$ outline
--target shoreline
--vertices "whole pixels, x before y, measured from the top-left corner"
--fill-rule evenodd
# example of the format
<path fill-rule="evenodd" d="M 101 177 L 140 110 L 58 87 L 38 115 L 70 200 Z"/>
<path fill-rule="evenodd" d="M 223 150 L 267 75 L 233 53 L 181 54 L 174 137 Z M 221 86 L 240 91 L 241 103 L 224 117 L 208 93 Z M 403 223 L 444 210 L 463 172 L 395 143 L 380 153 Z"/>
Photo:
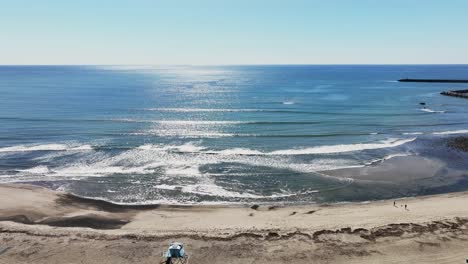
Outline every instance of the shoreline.
<path fill-rule="evenodd" d="M 184 242 L 191 255 L 191 263 L 202 263 L 210 258 L 215 263 L 242 263 L 255 261 L 255 263 L 283 263 L 289 259 L 299 263 L 374 263 L 389 263 L 394 260 L 435 263 L 445 263 L 439 260 L 443 256 L 462 257 L 468 244 L 468 192 L 461 192 L 396 199 L 396 208 L 391 200 L 351 203 L 272 206 L 261 205 L 254 209 L 248 206 L 176 206 L 164 205 L 135 208 L 80 198 L 61 192 L 52 191 L 41 187 L 21 184 L 0 184 L 0 240 L 7 251 L 0 253 L 0 263 L 51 263 L 72 262 L 83 257 L 85 263 L 126 263 L 130 262 L 157 263 L 161 253 L 173 239 Z M 397 252 L 403 249 L 407 253 L 400 257 Z M 257 254 L 251 254 L 251 247 L 257 248 Z M 403 204 L 408 204 L 408 210 L 404 210 Z M 57 251 L 57 248 L 66 248 L 66 251 Z M 118 255 L 114 248 L 119 248 Z"/>
<path fill-rule="evenodd" d="M 91 174 L 83 177 L 87 180 L 81 181 L 80 177 L 74 178 L 73 170 L 59 173 L 45 164 L 26 169 L 13 170 L 11 178 L 5 178 L 3 182 L 32 184 L 56 190 L 65 190 L 85 199 L 101 200 L 123 205 L 151 205 L 155 204 L 192 205 L 202 204 L 206 205 L 255 204 L 303 204 L 369 201 L 468 190 L 468 180 L 464 176 L 468 167 L 464 161 L 468 158 L 467 147 L 468 138 L 464 130 L 458 130 L 463 134 L 416 137 L 398 148 L 389 150 L 380 157 L 357 165 L 302 171 L 298 170 L 278 169 L 273 176 L 264 183 L 260 180 L 254 180 L 247 177 L 240 177 L 244 165 L 233 163 L 235 173 L 215 174 L 211 175 L 209 171 L 219 169 L 218 167 L 204 169 L 193 167 L 194 171 L 207 177 L 206 183 L 196 179 L 192 182 L 178 179 L 174 183 L 147 182 L 151 177 L 151 171 L 141 175 L 136 173 L 142 180 L 132 178 L 130 171 L 129 177 L 120 177 L 117 172 L 100 176 Z M 306 164 L 310 161 L 299 161 L 298 165 Z M 356 160 L 366 160 L 369 158 L 358 158 Z M 283 184 L 289 186 L 282 189 Z M 266 176 L 271 171 L 266 171 Z M 364 151 L 362 155 L 367 155 Z"/>

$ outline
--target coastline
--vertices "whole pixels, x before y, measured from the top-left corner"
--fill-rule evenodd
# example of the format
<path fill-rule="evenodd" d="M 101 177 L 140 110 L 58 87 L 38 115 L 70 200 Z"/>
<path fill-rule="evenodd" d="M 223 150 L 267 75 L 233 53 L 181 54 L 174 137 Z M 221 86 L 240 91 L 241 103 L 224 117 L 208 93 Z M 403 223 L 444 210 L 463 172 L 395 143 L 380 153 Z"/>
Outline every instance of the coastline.
<path fill-rule="evenodd" d="M 468 192 L 451 193 L 398 199 L 396 208 L 391 200 L 351 203 L 274 206 L 262 205 L 255 209 L 248 206 L 172 206 L 168 205 L 138 206 L 126 206 L 80 198 L 63 192 L 58 192 L 35 186 L 18 184 L 1 184 L 0 189 L 0 233 L 2 244 L 0 263 L 75 263 L 80 258 L 85 263 L 126 263 L 130 262 L 149 263 L 158 263 L 161 253 L 171 241 L 176 240 L 186 243 L 187 250 L 191 255 L 191 263 L 200 263 L 210 260 L 214 263 L 251 263 L 282 263 L 292 260 L 299 263 L 378 263 L 413 262 L 437 263 L 465 261 L 468 244 Z M 408 204 L 408 210 L 404 210 L 403 204 Z M 406 254 L 399 254 L 402 249 Z"/>

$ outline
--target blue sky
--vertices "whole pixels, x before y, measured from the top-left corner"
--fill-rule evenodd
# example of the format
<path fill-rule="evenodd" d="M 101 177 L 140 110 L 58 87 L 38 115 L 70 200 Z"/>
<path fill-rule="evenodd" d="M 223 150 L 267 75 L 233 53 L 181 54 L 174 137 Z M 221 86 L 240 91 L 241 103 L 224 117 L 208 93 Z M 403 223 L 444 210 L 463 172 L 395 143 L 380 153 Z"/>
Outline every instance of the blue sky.
<path fill-rule="evenodd" d="M 269 1 L 257 0 L 195 0 L 191 1 L 175 0 L 170 1 L 144 0 L 81 0 L 77 1 L 49 0 L 0 0 L 0 64 L 381 64 L 468 63 L 468 0 L 307 0 Z"/>

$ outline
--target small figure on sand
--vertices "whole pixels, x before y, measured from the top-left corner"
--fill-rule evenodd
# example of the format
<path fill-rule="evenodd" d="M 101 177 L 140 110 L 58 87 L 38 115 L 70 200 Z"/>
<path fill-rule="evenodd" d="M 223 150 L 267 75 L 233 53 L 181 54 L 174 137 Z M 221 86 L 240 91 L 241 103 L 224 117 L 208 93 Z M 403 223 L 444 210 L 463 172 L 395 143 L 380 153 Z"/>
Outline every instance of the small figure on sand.
<path fill-rule="evenodd" d="M 398 207 L 396 205 L 396 201 L 394 201 L 393 204 L 394 207 Z"/>
<path fill-rule="evenodd" d="M 405 204 L 405 210 L 409 210 L 407 208 L 407 204 Z"/>

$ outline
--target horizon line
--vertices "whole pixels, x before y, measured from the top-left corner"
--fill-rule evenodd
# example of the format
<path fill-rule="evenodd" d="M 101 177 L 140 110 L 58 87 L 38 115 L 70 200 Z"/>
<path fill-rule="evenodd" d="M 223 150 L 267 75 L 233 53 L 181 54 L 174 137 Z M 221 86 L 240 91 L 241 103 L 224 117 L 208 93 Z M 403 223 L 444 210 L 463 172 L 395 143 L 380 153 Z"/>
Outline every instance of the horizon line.
<path fill-rule="evenodd" d="M 233 63 L 235 64 L 0 64 L 0 67 L 9 66 L 425 66 L 445 66 L 456 65 L 461 66 L 468 65 L 468 63 L 320 63 L 286 63 L 258 64 L 254 63 L 250 64 L 239 64 Z"/>

